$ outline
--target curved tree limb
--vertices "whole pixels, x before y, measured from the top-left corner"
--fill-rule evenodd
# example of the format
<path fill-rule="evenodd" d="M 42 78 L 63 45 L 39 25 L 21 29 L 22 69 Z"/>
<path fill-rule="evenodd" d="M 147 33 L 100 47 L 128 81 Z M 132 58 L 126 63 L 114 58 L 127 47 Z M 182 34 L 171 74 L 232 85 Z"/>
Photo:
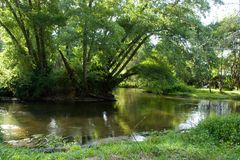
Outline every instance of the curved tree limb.
<path fill-rule="evenodd" d="M 5 30 L 11 38 L 12 40 L 21 51 L 23 51 L 23 47 L 22 47 L 17 39 L 8 27 L 0 20 L 0 24 Z"/>
<path fill-rule="evenodd" d="M 75 78 L 75 74 L 74 70 L 73 70 L 68 62 L 66 57 L 65 57 L 60 49 L 58 50 L 60 54 L 63 61 L 65 67 L 68 74 L 68 76 L 73 86 L 75 87 L 77 83 L 77 80 Z"/>
<path fill-rule="evenodd" d="M 137 52 L 139 49 L 145 42 L 152 34 L 149 34 L 142 39 L 142 40 L 136 47 L 132 52 L 131 54 L 125 62 L 121 67 L 113 76 L 115 78 L 122 72 L 127 65 L 137 53 Z"/>

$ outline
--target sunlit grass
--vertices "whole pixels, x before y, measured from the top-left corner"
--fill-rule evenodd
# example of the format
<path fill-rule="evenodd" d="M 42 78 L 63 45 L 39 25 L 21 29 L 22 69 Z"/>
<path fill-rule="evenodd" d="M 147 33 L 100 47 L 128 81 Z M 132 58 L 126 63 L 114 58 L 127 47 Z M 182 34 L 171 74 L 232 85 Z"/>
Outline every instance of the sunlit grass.
<path fill-rule="evenodd" d="M 168 95 L 173 96 L 188 97 L 192 98 L 203 99 L 229 99 L 240 100 L 240 91 L 238 90 L 228 91 L 224 91 L 223 89 L 222 93 L 218 90 L 220 89 L 211 89 L 211 93 L 209 90 L 210 89 L 202 88 L 197 88 L 199 89 L 194 89 L 190 92 L 176 92 Z"/>

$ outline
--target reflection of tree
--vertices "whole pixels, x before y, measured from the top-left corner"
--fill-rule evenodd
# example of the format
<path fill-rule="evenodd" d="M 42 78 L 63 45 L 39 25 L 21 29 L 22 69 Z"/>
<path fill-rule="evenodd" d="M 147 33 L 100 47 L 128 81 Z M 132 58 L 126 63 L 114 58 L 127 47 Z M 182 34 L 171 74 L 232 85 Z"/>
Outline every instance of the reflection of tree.
<path fill-rule="evenodd" d="M 28 133 L 24 129 L 19 121 L 15 118 L 14 113 L 15 112 L 9 112 L 9 111 L 5 106 L 3 103 L 0 108 L 1 111 L 0 116 L 0 128 L 3 129 L 4 134 L 6 139 L 13 138 L 23 137 Z M 14 106 L 17 107 L 17 105 Z"/>
<path fill-rule="evenodd" d="M 231 112 L 231 108 L 228 101 L 224 101 L 212 100 L 201 100 L 198 105 L 198 110 L 205 113 L 212 114 L 220 115 L 229 114 Z"/>
<path fill-rule="evenodd" d="M 177 125 L 187 117 L 182 113 L 187 113 L 191 111 L 191 107 L 185 106 L 180 104 L 186 103 L 186 100 L 176 99 L 171 99 L 161 98 L 157 96 L 150 94 L 143 93 L 138 90 L 132 89 L 124 90 L 126 89 L 119 89 L 117 92 L 118 97 L 116 106 L 119 111 L 115 118 L 119 125 L 122 129 L 125 134 L 130 130 L 134 128 L 137 123 L 141 121 L 145 117 L 147 118 L 138 126 L 136 130 L 138 131 L 159 130 L 173 127 Z"/>
<path fill-rule="evenodd" d="M 11 123 L 17 125 L 26 130 L 28 136 L 35 134 L 57 134 L 63 136 L 80 136 L 81 141 L 85 142 L 90 139 L 95 139 L 101 137 L 105 137 L 113 134 L 112 129 L 108 128 L 116 125 L 111 125 L 112 122 L 111 117 L 117 110 L 112 107 L 115 106 L 111 103 L 83 103 L 81 104 L 19 104 L 6 104 L 4 107 L 2 104 L 1 108 L 4 108 L 4 114 L 0 114 L 0 123 L 6 123 L 6 119 L 11 119 Z M 106 124 L 106 115 L 108 120 Z M 103 119 L 103 112 L 105 116 Z"/>
<path fill-rule="evenodd" d="M 237 108 L 235 107 L 229 107 L 232 106 L 236 106 L 236 102 L 237 103 L 239 102 L 230 101 L 232 102 L 227 101 L 211 100 L 201 100 L 198 104 L 196 108 L 189 114 L 187 120 L 181 123 L 177 128 L 181 130 L 184 129 L 188 129 L 196 126 L 199 122 L 207 117 L 217 115 L 223 115 L 231 113 L 233 108 Z"/>
<path fill-rule="evenodd" d="M 60 129 L 55 119 L 53 118 L 52 117 L 48 126 L 48 130 L 50 134 L 56 134 L 61 131 L 60 130 Z"/>
<path fill-rule="evenodd" d="M 171 99 L 140 92 L 137 90 L 127 89 L 118 89 L 116 92 L 118 99 L 117 103 L 92 103 L 70 104 L 10 104 L 0 104 L 0 124 L 10 124 L 18 126 L 24 129 L 27 136 L 35 134 L 44 134 L 55 133 L 62 136 L 69 136 L 78 137 L 80 143 L 85 143 L 93 139 L 123 135 L 124 134 L 129 134 L 135 127 L 138 122 L 142 121 L 135 130 L 137 132 L 143 131 L 167 129 L 176 127 L 182 122 L 195 123 L 208 116 L 227 114 L 231 112 L 239 111 L 240 102 L 234 101 L 195 101 L 183 99 Z M 144 116 L 147 118 L 143 120 Z"/>
<path fill-rule="evenodd" d="M 115 119 L 116 122 L 122 130 L 124 134 L 130 134 L 131 133 L 133 128 L 132 129 L 129 125 L 123 118 L 116 116 Z"/>
<path fill-rule="evenodd" d="M 177 126 L 177 129 L 181 130 L 188 129 L 194 127 L 202 120 L 206 117 L 206 114 L 203 112 L 197 111 L 193 111 L 190 115 L 189 113 L 187 120 L 184 121 Z"/>

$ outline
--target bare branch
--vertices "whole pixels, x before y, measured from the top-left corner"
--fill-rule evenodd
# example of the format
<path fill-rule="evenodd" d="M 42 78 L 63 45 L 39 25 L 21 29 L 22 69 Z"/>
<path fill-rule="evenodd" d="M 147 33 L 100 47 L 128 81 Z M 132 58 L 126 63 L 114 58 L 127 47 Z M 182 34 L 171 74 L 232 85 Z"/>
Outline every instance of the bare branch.
<path fill-rule="evenodd" d="M 118 60 L 120 58 L 121 58 L 114 68 L 111 73 L 112 76 L 123 62 L 124 60 L 131 51 L 136 43 L 141 39 L 142 35 L 138 35 L 135 39 L 132 40 L 132 42 L 128 44 L 127 48 L 122 49 L 116 58 L 114 58 L 114 59 L 110 65 L 109 68 L 113 67 Z"/>
<path fill-rule="evenodd" d="M 139 49 L 145 42 L 152 34 L 148 34 L 150 35 L 144 36 L 146 37 L 142 39 L 142 40 L 132 52 L 130 56 L 129 57 L 118 71 L 114 76 L 115 77 L 117 77 L 124 69 L 127 65 L 132 59 L 136 54 Z"/>

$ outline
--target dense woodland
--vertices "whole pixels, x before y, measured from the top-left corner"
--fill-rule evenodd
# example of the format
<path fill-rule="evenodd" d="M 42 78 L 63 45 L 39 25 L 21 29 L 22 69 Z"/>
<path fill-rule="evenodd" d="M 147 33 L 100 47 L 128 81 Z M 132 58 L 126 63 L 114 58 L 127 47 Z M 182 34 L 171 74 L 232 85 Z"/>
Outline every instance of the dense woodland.
<path fill-rule="evenodd" d="M 230 15 L 221 21 L 210 25 L 204 25 L 200 20 L 210 9 L 210 3 L 221 6 L 221 1 L 216 0 L 143 0 L 26 0 L 0 0 L 0 95 L 30 98 L 57 96 L 84 97 L 92 94 L 110 96 L 113 89 L 122 84 L 135 86 L 147 89 L 157 93 L 167 93 L 182 90 L 188 90 L 188 86 L 215 88 L 232 90 L 240 88 L 240 59 L 239 46 L 240 24 L 238 15 Z"/>

